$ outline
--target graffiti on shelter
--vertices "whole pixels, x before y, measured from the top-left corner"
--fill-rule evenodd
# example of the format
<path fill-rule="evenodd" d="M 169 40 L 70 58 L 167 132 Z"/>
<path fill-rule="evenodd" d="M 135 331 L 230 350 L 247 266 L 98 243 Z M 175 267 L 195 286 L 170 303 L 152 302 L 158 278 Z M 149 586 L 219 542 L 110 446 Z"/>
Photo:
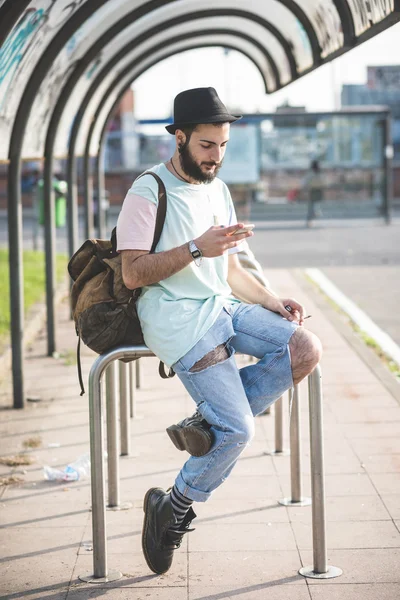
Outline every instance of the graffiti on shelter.
<path fill-rule="evenodd" d="M 394 4 L 393 0 L 349 0 L 351 10 L 355 23 L 356 35 L 360 35 L 375 24 L 378 23 L 394 11 Z"/>
<path fill-rule="evenodd" d="M 4 99 L 8 88 L 18 67 L 23 57 L 27 47 L 33 35 L 42 23 L 45 17 L 45 12 L 42 8 L 38 10 L 32 8 L 27 9 L 5 41 L 0 51 L 0 95 L 2 85 L 6 84 L 2 93 Z M 1 108 L 1 96 L 0 98 L 0 110 Z"/>

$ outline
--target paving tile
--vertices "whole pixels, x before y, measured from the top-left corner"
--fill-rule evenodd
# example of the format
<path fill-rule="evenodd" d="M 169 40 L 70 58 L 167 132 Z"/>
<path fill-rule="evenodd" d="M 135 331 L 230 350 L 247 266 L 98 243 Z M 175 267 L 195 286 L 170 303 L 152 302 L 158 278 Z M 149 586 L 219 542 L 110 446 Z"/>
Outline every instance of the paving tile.
<path fill-rule="evenodd" d="M 291 526 L 287 523 L 274 523 L 271 522 L 263 524 L 236 524 L 233 528 L 231 524 L 218 523 L 218 535 L 215 535 L 216 528 L 214 524 L 203 523 L 191 536 L 189 544 L 191 552 L 195 551 L 206 552 L 248 552 L 272 550 L 296 550 L 296 545 Z"/>
<path fill-rule="evenodd" d="M 376 454 L 400 454 L 400 436 L 395 437 L 385 438 L 354 439 L 350 441 L 355 452 L 362 462 L 365 462 L 368 456 Z"/>
<path fill-rule="evenodd" d="M 351 403 L 359 401 L 364 402 L 369 397 L 372 405 L 379 406 L 399 406 L 393 397 L 376 378 L 373 383 L 352 382 L 350 377 L 346 383 L 340 382 L 336 383 L 330 382 L 328 386 L 324 381 L 323 385 L 324 397 L 328 400 L 342 399 L 345 403 Z"/>
<path fill-rule="evenodd" d="M 360 496 L 375 495 L 376 491 L 368 476 L 362 472 L 352 474 L 345 473 L 341 475 L 337 474 L 330 474 L 325 476 L 325 492 L 327 497 L 342 496 Z M 303 494 L 310 497 L 311 489 L 310 476 L 305 474 L 302 478 L 303 484 Z M 280 479 L 286 496 L 290 496 L 290 481 L 287 475 L 284 479 L 281 475 Z"/>
<path fill-rule="evenodd" d="M 343 573 L 340 577 L 324 581 L 325 586 L 341 586 L 348 583 L 356 584 L 369 583 L 400 583 L 400 572 L 398 568 L 400 557 L 400 548 L 388 548 L 386 549 L 339 549 L 341 550 L 328 549 L 328 564 L 342 569 Z M 312 565 L 313 559 L 311 551 L 301 550 L 300 552 L 303 565 Z M 318 580 L 314 579 L 307 579 L 309 586 L 318 585 Z"/>
<path fill-rule="evenodd" d="M 56 594 L 55 598 L 64 600 L 76 560 L 76 551 L 69 549 L 52 554 L 40 555 L 31 555 L 27 551 L 25 560 L 12 560 L 2 562 L 1 567 L 2 575 L 0 585 L 0 591 L 3 597 L 18 600 L 25 597 L 38 599 L 45 598 L 53 599 L 52 594 Z"/>
<path fill-rule="evenodd" d="M 214 491 L 212 498 L 218 499 L 222 498 L 227 500 L 231 497 L 235 497 L 244 501 L 250 497 L 257 498 L 268 498 L 275 497 L 278 499 L 281 495 L 281 488 L 277 476 L 266 476 L 265 478 L 241 477 L 235 478 L 237 477 L 232 476 L 223 483 L 225 484 Z"/>
<path fill-rule="evenodd" d="M 341 428 L 347 438 L 351 440 L 368 438 L 369 439 L 373 438 L 394 437 L 400 434 L 400 424 L 399 420 L 394 422 L 373 423 L 349 424 L 342 424 Z"/>
<path fill-rule="evenodd" d="M 332 412 L 335 416 L 337 423 L 341 424 L 380 423 L 400 423 L 400 406 L 392 406 L 384 407 L 373 405 L 371 406 L 363 404 L 355 407 L 347 401 L 332 406 Z M 351 427 L 349 434 L 351 438 Z"/>
<path fill-rule="evenodd" d="M 130 579 L 125 577 L 118 582 L 116 581 L 110 589 L 110 584 L 103 585 L 101 584 L 91 584 L 91 587 L 78 584 L 70 590 L 68 595 L 67 600 L 87 600 L 101 597 L 110 600 L 172 600 L 187 600 L 188 596 L 187 587 L 182 588 L 174 587 L 172 595 L 170 587 L 157 589 L 152 586 L 151 590 L 147 587 L 135 587 L 134 596 L 132 590 L 129 585 Z M 120 587 L 115 587 L 118 583 Z"/>
<path fill-rule="evenodd" d="M 66 528 L 48 527 L 47 529 L 41 528 L 40 532 L 34 528 L 20 528 L 14 527 L 11 532 L 1 536 L 0 547 L 0 562 L 14 561 L 19 562 L 39 556 L 43 557 L 47 560 L 48 556 L 63 552 L 66 550 L 77 550 L 81 541 L 84 529 L 83 527 L 72 527 Z"/>
<path fill-rule="evenodd" d="M 263 583 L 253 585 L 250 580 L 245 582 L 240 586 L 222 586 L 217 584 L 214 586 L 201 586 L 191 585 L 189 588 L 189 600 L 236 600 L 238 597 L 241 600 L 264 600 L 268 597 L 268 600 L 310 600 L 309 592 L 305 582 L 301 585 L 292 586 L 273 581 L 266 581 Z"/>
<path fill-rule="evenodd" d="M 270 522 L 275 523 L 289 523 L 288 513 L 283 506 L 279 505 L 276 498 L 265 499 L 259 498 L 251 498 L 245 501 L 234 497 L 230 499 L 228 503 L 224 500 L 213 497 L 208 503 L 196 503 L 195 510 L 197 517 L 195 525 L 199 528 L 203 526 L 203 523 L 212 523 L 216 525 L 223 523 L 241 524 L 246 523 L 261 523 L 266 524 Z"/>
<path fill-rule="evenodd" d="M 376 521 L 391 520 L 391 516 L 382 500 L 378 495 L 372 496 L 349 496 L 327 497 L 325 501 L 325 508 L 326 520 L 334 522 L 339 521 L 361 521 L 365 523 L 366 528 L 368 526 L 365 522 L 370 521 Z M 288 510 L 289 519 L 293 522 L 311 523 L 311 506 L 307 506 L 301 507 L 291 506 Z"/>
<path fill-rule="evenodd" d="M 390 514 L 393 519 L 400 519 L 400 499 L 398 494 L 386 494 L 382 496 L 382 500 Z"/>
<path fill-rule="evenodd" d="M 73 506 L 69 507 L 59 503 L 49 503 L 43 504 L 34 500 L 30 502 L 21 502 L 0 503 L 0 530 L 7 530 L 15 527 L 34 528 L 65 527 L 69 528 L 79 526 L 84 527 L 90 517 L 90 507 L 88 502 L 85 508 L 77 508 Z"/>
<path fill-rule="evenodd" d="M 400 534 L 392 521 L 380 521 L 358 522 L 337 521 L 335 522 L 328 522 L 326 528 L 327 544 L 329 549 L 352 548 L 400 548 Z M 312 531 L 310 525 L 299 522 L 293 523 L 293 529 L 298 547 L 302 549 L 312 548 Z"/>
<path fill-rule="evenodd" d="M 348 584 L 333 586 L 326 585 L 327 581 L 318 585 L 313 585 L 310 590 L 312 600 L 395 600 L 400 597 L 400 584 L 387 584 L 383 583 L 371 584 L 355 584 L 357 585 Z"/>
<path fill-rule="evenodd" d="M 132 588 L 143 587 L 149 588 L 184 587 L 187 585 L 187 554 L 182 548 L 175 553 L 173 564 L 171 568 L 166 574 L 160 575 L 156 575 L 150 571 L 141 552 L 134 552 L 108 553 L 108 566 L 109 570 L 119 570 L 127 580 L 126 585 Z M 79 575 L 91 574 L 93 571 L 93 558 L 88 555 L 78 555 L 73 575 L 73 579 L 78 581 Z M 120 587 L 120 583 L 116 582 L 110 582 L 106 587 Z M 82 583 L 81 588 L 85 587 L 91 590 L 94 584 L 86 584 Z"/>
<path fill-rule="evenodd" d="M 400 473 L 400 454 L 385 454 L 381 455 L 380 454 L 367 456 L 362 464 L 362 465 L 366 472 L 370 474 L 395 473 Z"/>
<path fill-rule="evenodd" d="M 247 552 L 191 552 L 189 541 L 189 589 L 193 586 L 200 586 L 209 587 L 215 585 L 220 585 L 222 581 L 228 581 L 232 589 L 241 588 L 249 582 L 251 586 L 273 582 L 277 585 L 293 585 L 297 587 L 304 585 L 304 580 L 297 572 L 300 567 L 299 555 L 297 551 L 286 550 L 282 551 Z"/>
<path fill-rule="evenodd" d="M 395 473 L 385 473 L 381 474 L 377 473 L 371 473 L 370 475 L 371 479 L 377 490 L 380 495 L 385 494 L 398 494 L 400 500 L 400 472 Z"/>

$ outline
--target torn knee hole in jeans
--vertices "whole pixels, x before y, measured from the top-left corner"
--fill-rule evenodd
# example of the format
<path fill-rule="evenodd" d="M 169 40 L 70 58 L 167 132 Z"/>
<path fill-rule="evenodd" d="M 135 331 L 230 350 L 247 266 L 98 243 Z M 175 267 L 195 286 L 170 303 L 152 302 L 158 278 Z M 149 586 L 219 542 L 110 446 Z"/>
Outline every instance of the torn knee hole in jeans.
<path fill-rule="evenodd" d="M 208 353 L 202 358 L 198 361 L 190 368 L 190 372 L 198 372 L 203 370 L 210 366 L 217 364 L 224 361 L 230 357 L 230 354 L 225 343 L 219 345 Z"/>

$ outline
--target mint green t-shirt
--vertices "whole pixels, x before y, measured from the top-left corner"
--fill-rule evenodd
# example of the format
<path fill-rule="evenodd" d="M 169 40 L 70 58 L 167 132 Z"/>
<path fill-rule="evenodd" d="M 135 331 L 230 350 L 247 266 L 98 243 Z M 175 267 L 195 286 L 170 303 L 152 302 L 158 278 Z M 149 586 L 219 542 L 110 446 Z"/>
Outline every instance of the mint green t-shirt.
<path fill-rule="evenodd" d="M 168 366 L 172 365 L 189 351 L 206 333 L 216 320 L 224 305 L 236 301 L 227 282 L 228 266 L 228 252 L 221 256 L 214 258 L 203 258 L 200 267 L 193 262 L 177 273 L 155 284 L 143 287 L 137 306 L 146 345 Z M 227 186 L 217 178 L 210 184 L 189 184 L 172 175 L 163 163 L 150 169 L 163 179 L 167 192 L 167 212 L 165 222 L 160 240 L 156 248 L 156 253 L 172 249 L 200 236 L 213 225 L 228 225 L 237 223 L 233 203 Z M 144 176 L 134 182 L 128 193 L 131 198 L 137 196 L 144 198 L 156 206 L 158 202 L 158 184 L 152 176 Z M 140 220 L 133 204 L 128 211 L 123 208 L 118 220 L 117 231 L 118 248 L 129 249 L 129 243 L 126 239 L 120 240 L 118 231 L 132 230 Z M 121 227 L 121 219 L 131 220 L 128 227 Z M 241 247 L 235 247 L 230 253 L 238 252 Z M 133 241 L 131 249 L 137 249 Z"/>

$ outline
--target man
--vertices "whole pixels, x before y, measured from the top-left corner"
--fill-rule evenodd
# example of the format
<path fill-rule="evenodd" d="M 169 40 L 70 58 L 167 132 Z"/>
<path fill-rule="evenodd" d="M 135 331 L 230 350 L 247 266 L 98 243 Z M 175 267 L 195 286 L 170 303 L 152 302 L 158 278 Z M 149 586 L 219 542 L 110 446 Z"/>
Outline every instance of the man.
<path fill-rule="evenodd" d="M 159 488 L 150 488 L 144 499 L 143 553 L 150 568 L 154 573 L 164 573 L 170 568 L 175 551 L 196 515 L 191 506 L 194 501 L 204 502 L 229 475 L 241 453 L 254 435 L 254 416 L 261 413 L 295 383 L 307 376 L 319 362 L 321 351 L 319 339 L 303 328 L 305 309 L 293 299 L 277 297 L 242 268 L 237 257 L 241 242 L 252 235 L 252 231 L 244 232 L 244 224 L 237 224 L 233 205 L 227 186 L 215 176 L 221 165 L 229 138 L 230 124 L 241 118 L 229 114 L 213 88 L 199 88 L 179 93 L 174 102 L 174 123 L 166 128 L 176 138 L 176 151 L 169 161 L 152 169 L 163 181 L 167 190 L 167 213 L 162 236 L 154 254 L 149 254 L 154 232 L 157 200 L 157 185 L 152 176 L 143 176 L 134 183 L 123 204 L 117 227 L 118 248 L 122 253 L 122 269 L 125 283 L 129 289 L 143 288 L 137 306 L 146 344 L 167 365 L 172 367 L 196 403 L 198 411 L 211 430 L 213 443 L 207 454 L 187 459 L 169 493 Z M 238 370 L 234 358 L 235 351 L 255 356 L 259 362 Z M 245 300 L 248 304 L 237 300 L 232 294 Z"/>
<path fill-rule="evenodd" d="M 306 222 L 307 227 L 312 227 L 316 218 L 322 216 L 321 205 L 324 193 L 322 176 L 319 161 L 314 159 L 311 163 L 309 172 L 306 175 L 301 186 L 307 191 L 308 201 Z"/>

